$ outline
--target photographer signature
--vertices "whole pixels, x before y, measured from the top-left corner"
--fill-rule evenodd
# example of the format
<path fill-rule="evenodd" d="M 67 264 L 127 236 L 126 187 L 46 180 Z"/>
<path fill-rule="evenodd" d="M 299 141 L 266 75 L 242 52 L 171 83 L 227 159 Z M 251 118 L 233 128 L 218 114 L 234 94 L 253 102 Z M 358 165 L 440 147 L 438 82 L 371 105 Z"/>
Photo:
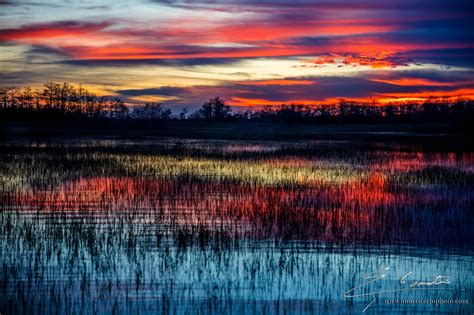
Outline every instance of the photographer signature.
<path fill-rule="evenodd" d="M 418 290 L 447 290 L 451 289 L 441 285 L 449 285 L 450 281 L 449 276 L 440 276 L 442 275 L 433 276 L 433 281 L 409 281 L 410 276 L 413 274 L 413 270 L 408 272 L 399 278 L 400 289 L 382 290 L 373 292 L 357 293 L 359 289 L 366 288 L 370 284 L 376 282 L 381 281 L 387 277 L 388 272 L 391 268 L 385 267 L 364 275 L 360 278 L 368 280 L 360 284 L 343 293 L 345 298 L 351 298 L 369 296 L 378 296 L 382 294 L 405 291 Z M 366 307 L 362 312 L 367 311 L 372 304 L 376 301 L 375 297 Z"/>

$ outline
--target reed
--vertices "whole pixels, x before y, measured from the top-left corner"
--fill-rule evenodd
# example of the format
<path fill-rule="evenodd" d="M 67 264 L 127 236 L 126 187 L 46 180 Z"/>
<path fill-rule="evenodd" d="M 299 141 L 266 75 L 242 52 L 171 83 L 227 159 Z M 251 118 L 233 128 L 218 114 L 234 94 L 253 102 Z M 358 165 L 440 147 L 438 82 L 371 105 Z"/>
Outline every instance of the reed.
<path fill-rule="evenodd" d="M 414 263 L 428 272 L 451 272 L 472 297 L 474 263 L 472 259 L 474 241 L 470 235 L 474 225 L 472 213 L 473 153 L 427 152 L 414 147 L 348 142 L 261 142 L 179 141 L 170 139 L 162 142 L 147 141 L 7 142 L 2 145 L 0 183 L 0 289 L 1 293 L 0 312 L 157 312 L 172 313 L 198 312 L 205 313 L 266 312 L 275 313 L 284 309 L 292 312 L 309 313 L 324 309 L 335 314 L 363 307 L 364 301 L 351 302 L 341 299 L 341 293 L 355 283 L 354 276 L 386 263 L 409 269 Z M 458 311 L 467 311 L 469 306 L 460 305 Z M 385 306 L 380 311 L 390 311 L 392 306 Z M 430 311 L 418 308 L 411 311 Z"/>

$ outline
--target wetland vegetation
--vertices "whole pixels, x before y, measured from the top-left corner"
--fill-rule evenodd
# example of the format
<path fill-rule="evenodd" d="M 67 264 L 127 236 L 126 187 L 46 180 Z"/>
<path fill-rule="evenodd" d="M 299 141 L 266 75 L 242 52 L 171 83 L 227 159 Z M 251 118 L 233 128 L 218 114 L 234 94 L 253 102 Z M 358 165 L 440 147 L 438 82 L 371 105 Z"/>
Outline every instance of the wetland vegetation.
<path fill-rule="evenodd" d="M 97 139 L 50 139 L 11 139 L 1 144 L 0 165 L 0 273 L 0 313 L 108 313 L 112 312 L 173 313 L 319 313 L 336 314 L 359 313 L 373 299 L 366 297 L 345 299 L 342 293 L 358 285 L 360 276 L 388 265 L 398 274 L 412 270 L 418 278 L 425 280 L 440 273 L 450 276 L 452 286 L 442 291 L 396 292 L 386 298 L 432 298 L 469 299 L 472 303 L 457 305 L 388 305 L 380 297 L 370 310 L 385 313 L 472 312 L 474 261 L 473 214 L 474 154 L 469 149 L 447 150 L 426 150 L 415 144 L 346 141 L 235 141 L 163 138 L 143 140 Z M 388 289 L 396 288 L 398 279 L 389 279 Z"/>

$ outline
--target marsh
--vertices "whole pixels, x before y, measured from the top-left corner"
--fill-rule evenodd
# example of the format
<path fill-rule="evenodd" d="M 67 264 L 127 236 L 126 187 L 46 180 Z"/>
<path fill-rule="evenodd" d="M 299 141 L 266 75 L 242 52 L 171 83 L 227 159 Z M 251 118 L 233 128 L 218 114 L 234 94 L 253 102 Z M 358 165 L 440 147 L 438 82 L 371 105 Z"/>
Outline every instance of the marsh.
<path fill-rule="evenodd" d="M 383 291 L 399 287 L 399 275 L 414 270 L 409 279 L 427 282 L 437 275 L 449 276 L 450 282 L 442 290 L 397 292 L 381 296 L 369 309 L 374 312 L 391 313 L 473 312 L 474 261 L 473 214 L 474 153 L 463 150 L 426 150 L 417 145 L 349 140 L 319 141 L 259 141 L 179 139 L 130 139 L 75 139 L 10 140 L 2 142 L 0 158 L 0 235 L 1 313 L 108 313 L 112 312 L 171 313 L 316 313 L 337 314 L 360 313 L 373 299 L 369 297 L 345 298 L 343 293 L 360 283 L 361 276 L 388 265 L 395 275 L 384 281 Z M 469 304 L 413 304 L 401 305 L 382 303 L 384 299 L 469 299 Z"/>

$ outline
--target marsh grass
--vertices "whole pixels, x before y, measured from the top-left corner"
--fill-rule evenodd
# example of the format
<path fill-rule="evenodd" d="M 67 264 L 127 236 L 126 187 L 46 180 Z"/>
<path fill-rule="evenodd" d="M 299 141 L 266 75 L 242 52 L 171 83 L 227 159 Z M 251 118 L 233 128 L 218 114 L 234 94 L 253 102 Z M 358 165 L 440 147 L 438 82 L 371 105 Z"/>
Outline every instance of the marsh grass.
<path fill-rule="evenodd" d="M 0 311 L 28 312 L 189 312 L 216 313 L 293 311 L 311 313 L 324 308 L 329 313 L 342 313 L 360 305 L 341 300 L 341 293 L 356 280 L 348 276 L 388 262 L 406 266 L 416 263 L 429 270 L 450 269 L 467 282 L 468 293 L 472 294 L 473 204 L 472 188 L 473 157 L 471 153 L 427 152 L 381 144 L 360 144 L 349 142 L 263 142 L 177 141 L 84 141 L 64 143 L 12 142 L 4 144 L 1 156 L 0 197 L 1 293 Z"/>

